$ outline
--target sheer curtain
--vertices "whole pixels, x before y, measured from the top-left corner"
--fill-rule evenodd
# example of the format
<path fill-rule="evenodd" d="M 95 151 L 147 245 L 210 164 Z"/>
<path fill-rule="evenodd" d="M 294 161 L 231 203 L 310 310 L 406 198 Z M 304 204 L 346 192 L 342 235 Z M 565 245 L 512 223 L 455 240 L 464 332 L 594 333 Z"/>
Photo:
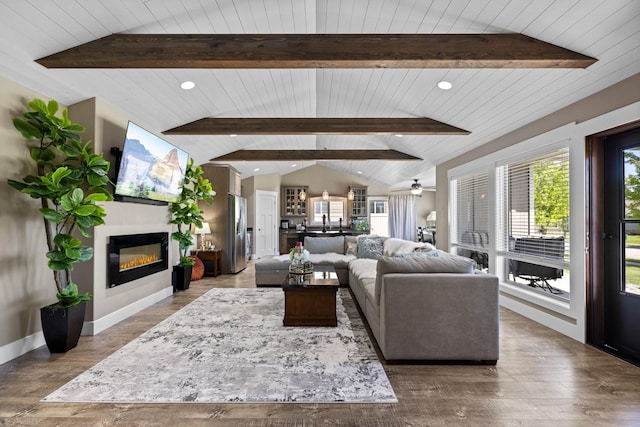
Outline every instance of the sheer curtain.
<path fill-rule="evenodd" d="M 416 209 L 416 196 L 410 195 L 402 196 L 389 196 L 389 225 L 390 237 L 400 238 L 406 240 L 415 241 L 417 236 Z"/>

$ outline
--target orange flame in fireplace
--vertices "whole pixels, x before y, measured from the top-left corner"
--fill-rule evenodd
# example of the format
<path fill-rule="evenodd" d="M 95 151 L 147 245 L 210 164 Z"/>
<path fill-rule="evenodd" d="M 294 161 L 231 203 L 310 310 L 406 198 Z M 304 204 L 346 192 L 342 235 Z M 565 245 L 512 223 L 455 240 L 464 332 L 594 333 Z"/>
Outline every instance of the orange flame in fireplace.
<path fill-rule="evenodd" d="M 159 259 L 158 255 L 155 254 L 151 255 L 143 255 L 139 256 L 132 260 L 125 262 L 120 263 L 120 271 L 124 270 L 145 265 L 158 261 Z"/>

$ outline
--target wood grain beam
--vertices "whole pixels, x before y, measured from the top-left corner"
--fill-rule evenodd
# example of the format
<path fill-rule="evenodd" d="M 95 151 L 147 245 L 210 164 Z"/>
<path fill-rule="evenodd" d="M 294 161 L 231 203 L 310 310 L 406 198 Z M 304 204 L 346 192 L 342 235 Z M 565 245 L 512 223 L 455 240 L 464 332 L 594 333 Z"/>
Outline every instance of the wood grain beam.
<path fill-rule="evenodd" d="M 397 160 L 401 161 L 412 160 L 422 160 L 422 159 L 411 155 L 394 150 L 239 150 L 209 160 L 214 161 L 308 161 L 331 160 L 347 160 L 351 161 L 364 160 Z"/>
<path fill-rule="evenodd" d="M 37 60 L 38 63 L 48 68 L 585 68 L 594 63 L 596 59 L 520 34 L 113 34 Z"/>
<path fill-rule="evenodd" d="M 164 131 L 163 134 L 186 135 L 227 135 L 231 134 L 244 135 L 300 135 L 311 134 L 318 135 L 341 134 L 353 135 L 374 134 L 437 135 L 467 135 L 471 132 L 428 118 L 342 118 L 205 118 Z"/>

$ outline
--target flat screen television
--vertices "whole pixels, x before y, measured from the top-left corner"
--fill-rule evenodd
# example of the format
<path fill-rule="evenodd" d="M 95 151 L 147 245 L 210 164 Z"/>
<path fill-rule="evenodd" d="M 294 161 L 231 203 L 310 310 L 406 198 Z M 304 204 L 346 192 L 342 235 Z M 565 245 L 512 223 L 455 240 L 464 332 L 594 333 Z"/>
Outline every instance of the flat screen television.
<path fill-rule="evenodd" d="M 115 200 L 145 203 L 165 203 L 175 201 L 180 193 L 188 159 L 188 154 L 165 140 L 129 121 L 126 132 L 124 144 L 119 163 L 115 192 Z"/>

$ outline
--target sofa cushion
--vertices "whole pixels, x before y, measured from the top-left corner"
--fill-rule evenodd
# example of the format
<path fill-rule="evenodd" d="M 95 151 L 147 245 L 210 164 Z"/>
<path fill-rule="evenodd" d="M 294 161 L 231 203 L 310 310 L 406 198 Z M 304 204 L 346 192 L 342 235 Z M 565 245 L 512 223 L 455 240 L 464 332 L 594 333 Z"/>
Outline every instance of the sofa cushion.
<path fill-rule="evenodd" d="M 433 250 L 429 251 L 415 251 L 407 253 L 398 253 L 394 255 L 395 257 L 402 258 L 411 258 L 432 257 L 439 257 L 439 252 L 436 250 Z"/>
<path fill-rule="evenodd" d="M 308 250 L 311 254 L 334 253 L 344 254 L 344 236 L 322 237 L 314 237 L 306 236 L 304 239 L 304 248 Z"/>
<path fill-rule="evenodd" d="M 431 251 L 435 249 L 435 247 L 429 243 L 419 242 L 415 242 L 401 239 L 397 238 L 389 238 L 384 241 L 383 248 L 383 256 L 393 256 L 399 254 L 405 253 L 409 253 L 413 252 L 417 250 L 426 251 Z"/>
<path fill-rule="evenodd" d="M 310 254 L 309 259 L 312 264 L 320 264 L 325 265 L 329 264 L 333 265 L 336 269 L 340 268 L 347 269 L 350 261 L 356 258 L 352 255 L 348 255 L 333 253 L 329 253 L 315 254 Z"/>
<path fill-rule="evenodd" d="M 447 273 L 474 274 L 475 266 L 475 262 L 471 259 L 459 256 L 443 257 L 426 257 L 412 258 L 390 257 L 383 256 L 378 259 L 377 268 L 375 294 L 378 305 L 380 301 L 382 279 L 382 275 L 390 273 Z"/>
<path fill-rule="evenodd" d="M 349 269 L 353 275 L 357 280 L 361 281 L 366 278 L 371 279 L 375 279 L 376 275 L 376 271 L 377 260 L 364 258 L 357 258 L 349 262 Z"/>
<path fill-rule="evenodd" d="M 363 258 L 376 259 L 383 254 L 383 246 L 384 238 L 379 236 L 360 236 L 358 240 L 357 251 L 357 258 Z"/>
<path fill-rule="evenodd" d="M 345 236 L 344 240 L 345 244 L 344 253 L 347 254 L 357 256 L 357 236 Z"/>

